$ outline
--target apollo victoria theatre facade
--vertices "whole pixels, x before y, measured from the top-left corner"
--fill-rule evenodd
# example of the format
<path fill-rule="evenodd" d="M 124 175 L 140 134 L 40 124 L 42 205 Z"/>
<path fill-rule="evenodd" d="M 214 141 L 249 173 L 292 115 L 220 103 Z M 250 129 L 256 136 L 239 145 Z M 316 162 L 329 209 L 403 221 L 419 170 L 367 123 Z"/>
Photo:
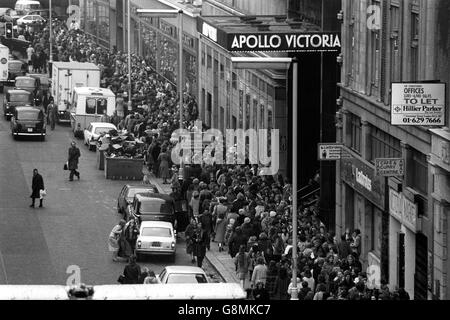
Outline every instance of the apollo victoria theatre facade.
<path fill-rule="evenodd" d="M 302 27 L 294 27 L 284 20 L 281 21 L 275 17 L 258 16 L 252 17 L 218 16 L 203 16 L 197 18 L 197 29 L 200 37 L 199 78 L 200 115 L 209 126 L 246 129 L 255 128 L 278 129 L 280 134 L 280 172 L 290 177 L 292 155 L 289 147 L 293 143 L 291 134 L 292 90 L 297 90 L 299 99 L 299 137 L 295 137 L 299 147 L 299 184 L 305 185 L 319 167 L 315 151 L 320 140 L 321 126 L 334 128 L 334 121 L 336 94 L 336 80 L 326 79 L 329 74 L 338 75 L 336 57 L 340 51 L 340 34 L 336 32 L 322 32 L 320 26 L 305 22 L 301 23 Z M 276 70 L 233 70 L 230 61 L 232 56 L 267 57 L 282 56 L 297 57 L 299 61 L 299 88 L 292 88 L 292 77 L 291 72 Z M 321 70 L 322 55 L 331 55 L 330 62 L 333 72 Z M 325 94 L 333 103 L 323 103 L 323 98 Z M 335 136 L 324 142 L 335 142 Z M 219 87 L 223 88 L 224 94 L 220 93 Z M 323 119 L 330 121 L 325 126 Z"/>

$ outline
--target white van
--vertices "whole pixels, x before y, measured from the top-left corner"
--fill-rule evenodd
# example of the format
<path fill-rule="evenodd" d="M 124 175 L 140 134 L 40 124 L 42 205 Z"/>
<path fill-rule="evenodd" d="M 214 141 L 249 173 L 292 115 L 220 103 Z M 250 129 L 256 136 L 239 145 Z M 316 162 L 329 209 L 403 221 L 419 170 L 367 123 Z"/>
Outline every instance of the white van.
<path fill-rule="evenodd" d="M 72 100 L 70 107 L 71 126 L 74 133 L 77 131 L 83 131 L 88 127 L 91 122 L 99 122 L 100 118 L 104 115 L 105 111 L 108 116 L 112 116 L 115 110 L 115 96 L 111 89 L 91 87 L 76 87 L 73 89 Z"/>
<path fill-rule="evenodd" d="M 8 73 L 9 53 L 9 48 L 1 44 L 0 45 L 0 94 L 1 92 L 2 94 L 4 85 L 7 83 L 8 79 Z"/>
<path fill-rule="evenodd" d="M 21 16 L 26 15 L 32 11 L 38 10 L 42 9 L 41 5 L 39 1 L 28 1 L 20 0 L 16 2 L 15 6 L 15 10 L 17 13 L 17 15 Z"/>

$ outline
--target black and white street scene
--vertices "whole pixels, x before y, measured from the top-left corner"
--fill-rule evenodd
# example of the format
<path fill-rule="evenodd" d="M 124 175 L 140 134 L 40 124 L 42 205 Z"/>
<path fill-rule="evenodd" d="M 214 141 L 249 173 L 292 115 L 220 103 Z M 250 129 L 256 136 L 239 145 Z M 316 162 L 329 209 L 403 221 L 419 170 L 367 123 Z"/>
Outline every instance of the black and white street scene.
<path fill-rule="evenodd" d="M 450 300 L 449 254 L 450 212 L 450 23 L 450 0 L 58 0 L 26 1 L 0 0 L 0 300 L 72 300 L 77 299 L 174 300 L 192 299 L 215 300 Z"/>

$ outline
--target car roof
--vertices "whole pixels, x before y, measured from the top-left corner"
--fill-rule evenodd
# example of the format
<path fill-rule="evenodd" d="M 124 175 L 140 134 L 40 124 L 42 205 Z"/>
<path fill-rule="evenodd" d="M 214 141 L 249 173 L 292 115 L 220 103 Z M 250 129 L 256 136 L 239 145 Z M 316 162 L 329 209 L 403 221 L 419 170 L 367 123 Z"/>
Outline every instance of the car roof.
<path fill-rule="evenodd" d="M 11 89 L 10 91 L 9 89 L 7 93 L 10 94 L 25 94 L 29 95 L 32 94 L 28 91 L 20 89 Z"/>
<path fill-rule="evenodd" d="M 19 76 L 15 78 L 16 80 L 29 79 L 35 80 L 36 78 L 29 76 Z"/>
<path fill-rule="evenodd" d="M 18 111 L 30 111 L 41 112 L 42 110 L 38 108 L 31 106 L 20 106 L 15 108 L 17 112 Z"/>
<path fill-rule="evenodd" d="M 171 229 L 173 229 L 173 226 L 171 222 L 161 221 L 143 221 L 140 223 L 140 227 L 142 228 L 147 227 L 163 227 Z"/>
<path fill-rule="evenodd" d="M 108 127 L 115 128 L 117 127 L 113 124 L 106 122 L 91 122 L 90 124 L 95 127 Z"/>
<path fill-rule="evenodd" d="M 136 194 L 135 197 L 140 201 L 151 201 L 152 199 L 156 199 L 172 202 L 175 200 L 170 196 L 165 194 L 154 193 L 151 193 L 147 192 L 149 193 Z"/>
<path fill-rule="evenodd" d="M 142 189 L 154 187 L 155 188 L 157 188 L 157 186 L 153 184 L 126 184 L 125 186 L 128 188 L 142 188 Z"/>
<path fill-rule="evenodd" d="M 168 273 L 184 273 L 188 274 L 197 273 L 206 274 L 204 270 L 198 267 L 190 266 L 166 266 L 165 269 Z"/>

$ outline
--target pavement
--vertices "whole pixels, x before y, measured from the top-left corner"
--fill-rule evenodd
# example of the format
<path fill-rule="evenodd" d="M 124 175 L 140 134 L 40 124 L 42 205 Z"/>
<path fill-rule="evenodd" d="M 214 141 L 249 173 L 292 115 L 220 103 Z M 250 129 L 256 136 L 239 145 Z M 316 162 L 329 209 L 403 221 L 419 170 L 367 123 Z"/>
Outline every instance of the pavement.
<path fill-rule="evenodd" d="M 239 279 L 235 271 L 235 266 L 234 261 L 228 253 L 227 247 L 225 247 L 225 251 L 219 252 L 217 243 L 211 242 L 211 246 L 210 250 L 206 252 L 206 259 L 209 264 L 213 267 L 225 282 L 230 283 L 239 283 Z M 148 175 L 151 182 L 155 184 L 161 192 L 168 194 L 172 193 L 171 184 L 163 184 L 163 180 L 159 178 L 155 177 L 155 175 L 144 168 L 144 174 Z"/>

